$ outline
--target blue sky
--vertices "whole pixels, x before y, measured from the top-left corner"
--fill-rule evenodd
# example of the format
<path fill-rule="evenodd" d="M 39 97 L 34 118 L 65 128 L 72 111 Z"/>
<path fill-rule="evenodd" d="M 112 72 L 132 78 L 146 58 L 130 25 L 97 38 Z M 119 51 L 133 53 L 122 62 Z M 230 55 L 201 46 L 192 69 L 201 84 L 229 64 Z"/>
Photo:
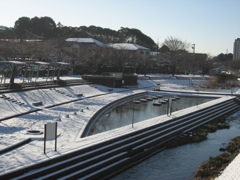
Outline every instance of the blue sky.
<path fill-rule="evenodd" d="M 118 30 L 122 27 L 135 28 L 140 30 L 145 34 L 149 36 L 157 43 L 161 44 L 169 36 L 175 37 L 192 44 L 196 44 L 196 53 L 208 53 L 213 56 L 227 52 L 232 53 L 234 40 L 240 37 L 240 0 L 120 0 L 33 0 L 0 0 L 0 25 L 12 27 L 17 19 L 24 16 L 31 18 L 36 16 L 40 17 L 47 16 L 51 17 L 56 23 L 60 22 L 66 26 L 78 27 L 83 25 L 88 26 L 92 25 Z"/>

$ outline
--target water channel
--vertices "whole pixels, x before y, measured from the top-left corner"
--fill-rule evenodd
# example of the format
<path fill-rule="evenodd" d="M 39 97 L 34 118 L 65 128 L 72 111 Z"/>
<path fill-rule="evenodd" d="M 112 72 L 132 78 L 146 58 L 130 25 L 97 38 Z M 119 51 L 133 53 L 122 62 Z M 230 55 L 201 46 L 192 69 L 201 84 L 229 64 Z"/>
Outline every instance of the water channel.
<path fill-rule="evenodd" d="M 222 153 L 219 149 L 222 143 L 228 143 L 233 138 L 240 135 L 240 111 L 226 118 L 230 124 L 230 128 L 216 131 L 215 133 L 209 133 L 208 139 L 202 142 L 189 144 L 170 149 L 167 149 L 144 161 L 131 168 L 112 178 L 112 180 L 160 180 L 188 180 L 194 178 L 194 173 L 198 167 L 200 165 L 211 157 L 213 157 Z M 132 101 L 118 107 L 107 113 L 96 126 L 94 130 L 94 134 L 112 129 L 130 124 L 133 117 L 135 122 L 142 121 L 154 117 L 166 114 L 166 104 L 162 104 L 161 106 L 153 106 L 154 101 L 159 103 L 160 99 L 144 102 L 136 104 Z M 186 97 L 182 96 L 179 100 L 173 101 L 172 111 L 176 111 L 182 109 L 193 106 L 200 106 L 204 103 L 214 99 L 210 97 Z M 163 96 L 163 99 L 170 98 L 170 96 Z"/>
<path fill-rule="evenodd" d="M 228 143 L 233 138 L 240 135 L 240 111 L 226 118 L 230 124 L 230 128 L 228 129 L 219 130 L 214 133 L 209 133 L 208 139 L 202 142 L 189 144 L 170 149 L 167 149 L 144 161 L 114 177 L 111 180 L 166 180 L 189 180 L 194 178 L 194 173 L 198 167 L 205 161 L 208 161 L 210 157 L 213 157 L 222 153 L 218 150 L 222 143 Z"/>
<path fill-rule="evenodd" d="M 140 101 L 140 99 L 146 99 L 150 97 L 157 97 L 156 93 L 155 95 L 149 95 L 135 100 L 119 106 L 115 108 L 102 117 L 96 125 L 94 129 L 92 130 L 92 134 L 95 134 L 113 129 L 131 124 L 133 119 L 134 123 L 142 121 L 159 116 L 164 115 L 167 113 L 167 103 L 163 104 L 162 102 L 161 106 L 153 105 L 155 103 L 161 102 L 164 100 L 175 97 L 175 96 L 167 94 L 158 94 L 158 96 L 163 96 L 161 97 L 156 99 L 148 100 L 145 102 L 140 102 L 139 104 L 133 103 L 136 101 Z M 190 96 L 177 96 L 181 99 L 176 99 L 171 103 L 172 105 L 172 112 L 194 106 L 216 99 L 215 97 L 210 97 Z"/>

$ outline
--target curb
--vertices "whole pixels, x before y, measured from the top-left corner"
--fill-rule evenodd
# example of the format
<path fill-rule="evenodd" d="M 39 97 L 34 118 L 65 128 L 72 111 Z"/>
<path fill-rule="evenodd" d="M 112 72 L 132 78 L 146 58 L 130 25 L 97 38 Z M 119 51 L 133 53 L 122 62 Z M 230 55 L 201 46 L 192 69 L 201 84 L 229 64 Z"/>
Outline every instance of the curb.
<path fill-rule="evenodd" d="M 15 149 L 28 143 L 31 142 L 31 138 L 27 138 L 29 139 L 26 139 L 17 143 L 13 145 L 8 147 L 1 150 L 0 151 L 0 155 L 4 153 L 8 152 Z"/>

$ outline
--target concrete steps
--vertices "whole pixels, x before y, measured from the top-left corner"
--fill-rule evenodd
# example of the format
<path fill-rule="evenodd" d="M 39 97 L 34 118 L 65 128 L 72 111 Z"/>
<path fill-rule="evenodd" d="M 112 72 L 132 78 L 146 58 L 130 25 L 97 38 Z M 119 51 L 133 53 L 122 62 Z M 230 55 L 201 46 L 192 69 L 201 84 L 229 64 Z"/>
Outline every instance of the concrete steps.
<path fill-rule="evenodd" d="M 39 89 L 54 88 L 59 87 L 62 85 L 58 85 L 53 81 L 37 81 L 39 82 L 25 83 L 21 83 L 22 90 L 15 89 L 11 89 L 8 84 L 0 85 L 0 93 L 12 92 L 21 91 L 31 90 L 35 89 Z M 88 84 L 90 83 L 84 80 L 78 79 L 73 79 L 71 80 L 66 80 L 66 85 L 64 86 L 70 86 L 79 85 Z"/>
<path fill-rule="evenodd" d="M 185 132 L 189 131 L 206 123 L 215 119 L 223 117 L 239 110 L 240 104 L 239 100 L 236 98 L 232 98 L 221 103 L 213 105 L 197 111 L 149 127 L 103 142 L 91 146 L 68 154 L 21 169 L 4 174 L 0 176 L 0 179 L 106 179 L 135 164 L 164 149 L 163 144 Z"/>

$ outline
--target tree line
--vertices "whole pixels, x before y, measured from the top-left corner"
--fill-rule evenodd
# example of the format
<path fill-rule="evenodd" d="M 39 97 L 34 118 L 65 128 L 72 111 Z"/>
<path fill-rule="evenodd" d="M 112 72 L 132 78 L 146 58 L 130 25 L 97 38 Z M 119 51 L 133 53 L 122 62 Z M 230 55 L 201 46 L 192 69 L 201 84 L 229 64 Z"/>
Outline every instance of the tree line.
<path fill-rule="evenodd" d="M 157 47 L 156 43 L 148 36 L 143 33 L 139 30 L 134 28 L 121 27 L 120 29 L 116 31 L 108 28 L 104 28 L 95 26 L 88 26 L 90 27 L 84 26 L 77 27 L 63 26 L 60 22 L 56 24 L 54 20 L 50 17 L 36 17 L 32 18 L 26 17 L 20 17 L 15 23 L 14 28 L 3 31 L 0 34 L 1 39 L 11 38 L 24 39 L 45 39 L 67 38 L 71 37 L 88 38 L 93 38 L 98 40 L 104 43 L 132 43 L 141 45 L 151 49 L 156 49 Z"/>
<path fill-rule="evenodd" d="M 94 26 L 89 26 L 71 27 L 62 25 L 60 22 L 56 24 L 52 18 L 48 17 L 36 17 L 32 18 L 26 17 L 20 17 L 15 23 L 14 28 L 9 28 L 6 30 L 0 31 L 0 39 L 17 39 L 24 40 L 39 39 L 43 41 L 39 42 L 27 42 L 15 43 L 2 41 L 0 44 L 0 55 L 5 59 L 15 59 L 19 57 L 24 58 L 38 59 L 45 61 L 62 61 L 65 56 L 71 57 L 73 63 L 78 70 L 84 72 L 85 70 L 96 73 L 100 67 L 111 66 L 120 71 L 125 64 L 135 64 L 138 68 L 140 72 L 150 72 L 150 70 L 159 72 L 159 68 L 163 72 L 171 74 L 201 71 L 203 74 L 208 73 L 209 69 L 219 66 L 224 65 L 227 67 L 235 69 L 240 67 L 239 63 L 231 61 L 233 56 L 231 53 L 227 54 L 222 53 L 215 57 L 211 57 L 205 54 L 197 54 L 193 55 L 189 50 L 191 48 L 191 44 L 180 39 L 172 37 L 167 37 L 161 45 L 162 46 L 157 45 L 151 38 L 143 33 L 138 29 L 123 27 L 116 31 L 111 29 Z M 140 58 L 138 54 L 134 54 L 129 52 L 117 51 L 110 49 L 98 47 L 83 48 L 76 52 L 68 49 L 65 39 L 70 38 L 70 37 L 89 38 L 93 38 L 105 43 L 133 43 L 141 45 L 159 53 L 159 57 L 151 57 L 147 63 Z"/>

